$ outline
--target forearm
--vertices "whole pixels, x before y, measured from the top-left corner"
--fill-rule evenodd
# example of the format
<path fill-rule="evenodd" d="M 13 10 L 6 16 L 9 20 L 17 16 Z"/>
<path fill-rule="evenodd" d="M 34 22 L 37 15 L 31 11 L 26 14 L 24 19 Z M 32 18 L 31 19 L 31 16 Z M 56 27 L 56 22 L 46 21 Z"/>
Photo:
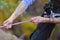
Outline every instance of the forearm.
<path fill-rule="evenodd" d="M 14 20 L 15 19 L 27 9 L 27 7 L 24 3 L 23 0 L 18 6 L 14 12 L 10 17 L 10 19 Z"/>
<path fill-rule="evenodd" d="M 50 23 L 60 23 L 60 17 L 58 18 L 44 18 L 43 22 Z"/>
<path fill-rule="evenodd" d="M 29 6 L 35 2 L 35 0 L 22 0 L 21 2 L 14 12 L 11 16 L 10 19 L 14 20 L 15 19 L 27 9 L 28 7 Z"/>

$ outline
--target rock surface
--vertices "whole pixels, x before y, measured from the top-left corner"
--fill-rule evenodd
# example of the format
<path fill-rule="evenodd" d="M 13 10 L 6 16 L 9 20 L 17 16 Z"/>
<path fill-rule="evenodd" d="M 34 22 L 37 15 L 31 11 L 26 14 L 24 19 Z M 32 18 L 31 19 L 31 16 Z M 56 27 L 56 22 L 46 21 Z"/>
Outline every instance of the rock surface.
<path fill-rule="evenodd" d="M 4 31 L 0 29 L 0 40 L 19 40 L 15 35 L 8 33 L 7 33 Z"/>

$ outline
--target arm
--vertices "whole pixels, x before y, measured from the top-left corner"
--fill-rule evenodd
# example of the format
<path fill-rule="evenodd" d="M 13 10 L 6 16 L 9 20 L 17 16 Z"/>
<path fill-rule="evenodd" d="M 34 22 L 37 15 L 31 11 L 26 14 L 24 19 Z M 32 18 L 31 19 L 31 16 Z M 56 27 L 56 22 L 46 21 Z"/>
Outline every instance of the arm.
<path fill-rule="evenodd" d="M 43 22 L 47 22 L 50 23 L 48 22 L 53 23 L 60 23 L 60 17 L 56 18 L 44 18 Z"/>
<path fill-rule="evenodd" d="M 46 18 L 39 16 L 35 17 L 34 17 L 31 19 L 33 23 L 41 23 L 39 22 L 48 23 L 60 23 L 60 17 L 56 18 Z"/>
<path fill-rule="evenodd" d="M 29 6 L 36 0 L 25 0 L 21 1 L 21 2 L 18 6 L 14 12 L 10 17 L 10 19 L 14 20 L 15 19 L 21 14 L 29 7 L 27 6 Z"/>
<path fill-rule="evenodd" d="M 36 0 L 22 0 L 16 9 L 10 17 L 5 21 L 4 20 L 4 24 L 2 24 L 6 27 L 4 28 L 8 28 L 7 29 L 12 27 L 12 24 L 14 20 L 15 19 L 25 11 L 28 7 L 29 6 Z"/>

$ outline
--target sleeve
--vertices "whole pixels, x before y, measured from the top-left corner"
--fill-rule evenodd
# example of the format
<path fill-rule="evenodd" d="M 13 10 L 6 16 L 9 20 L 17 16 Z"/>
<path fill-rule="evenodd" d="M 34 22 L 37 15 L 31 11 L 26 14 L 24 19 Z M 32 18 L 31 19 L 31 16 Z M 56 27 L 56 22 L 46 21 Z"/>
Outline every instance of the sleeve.
<path fill-rule="evenodd" d="M 27 7 L 31 5 L 32 4 L 34 4 L 32 3 L 36 1 L 34 0 L 22 0 L 25 4 Z"/>

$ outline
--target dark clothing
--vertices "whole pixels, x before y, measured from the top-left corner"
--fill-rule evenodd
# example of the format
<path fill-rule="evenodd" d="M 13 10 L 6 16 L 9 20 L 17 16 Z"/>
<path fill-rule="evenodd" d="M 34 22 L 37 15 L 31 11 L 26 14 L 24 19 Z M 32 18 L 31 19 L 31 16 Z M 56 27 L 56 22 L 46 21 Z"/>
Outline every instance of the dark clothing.
<path fill-rule="evenodd" d="M 51 1 L 53 5 L 53 11 L 56 13 L 60 13 L 60 0 L 51 0 Z"/>
<path fill-rule="evenodd" d="M 44 23 L 39 23 L 36 30 L 31 34 L 30 39 L 31 40 L 48 40 L 48 38 L 49 38 L 52 31 L 55 26 L 55 24 L 49 23 L 48 24 Z"/>
<path fill-rule="evenodd" d="M 37 27 L 33 33 L 31 34 L 30 39 L 31 40 L 48 40 L 49 36 L 50 38 L 51 33 L 55 26 L 55 24 L 51 23 L 39 23 Z M 42 16 L 43 17 L 44 17 L 43 13 Z"/>

